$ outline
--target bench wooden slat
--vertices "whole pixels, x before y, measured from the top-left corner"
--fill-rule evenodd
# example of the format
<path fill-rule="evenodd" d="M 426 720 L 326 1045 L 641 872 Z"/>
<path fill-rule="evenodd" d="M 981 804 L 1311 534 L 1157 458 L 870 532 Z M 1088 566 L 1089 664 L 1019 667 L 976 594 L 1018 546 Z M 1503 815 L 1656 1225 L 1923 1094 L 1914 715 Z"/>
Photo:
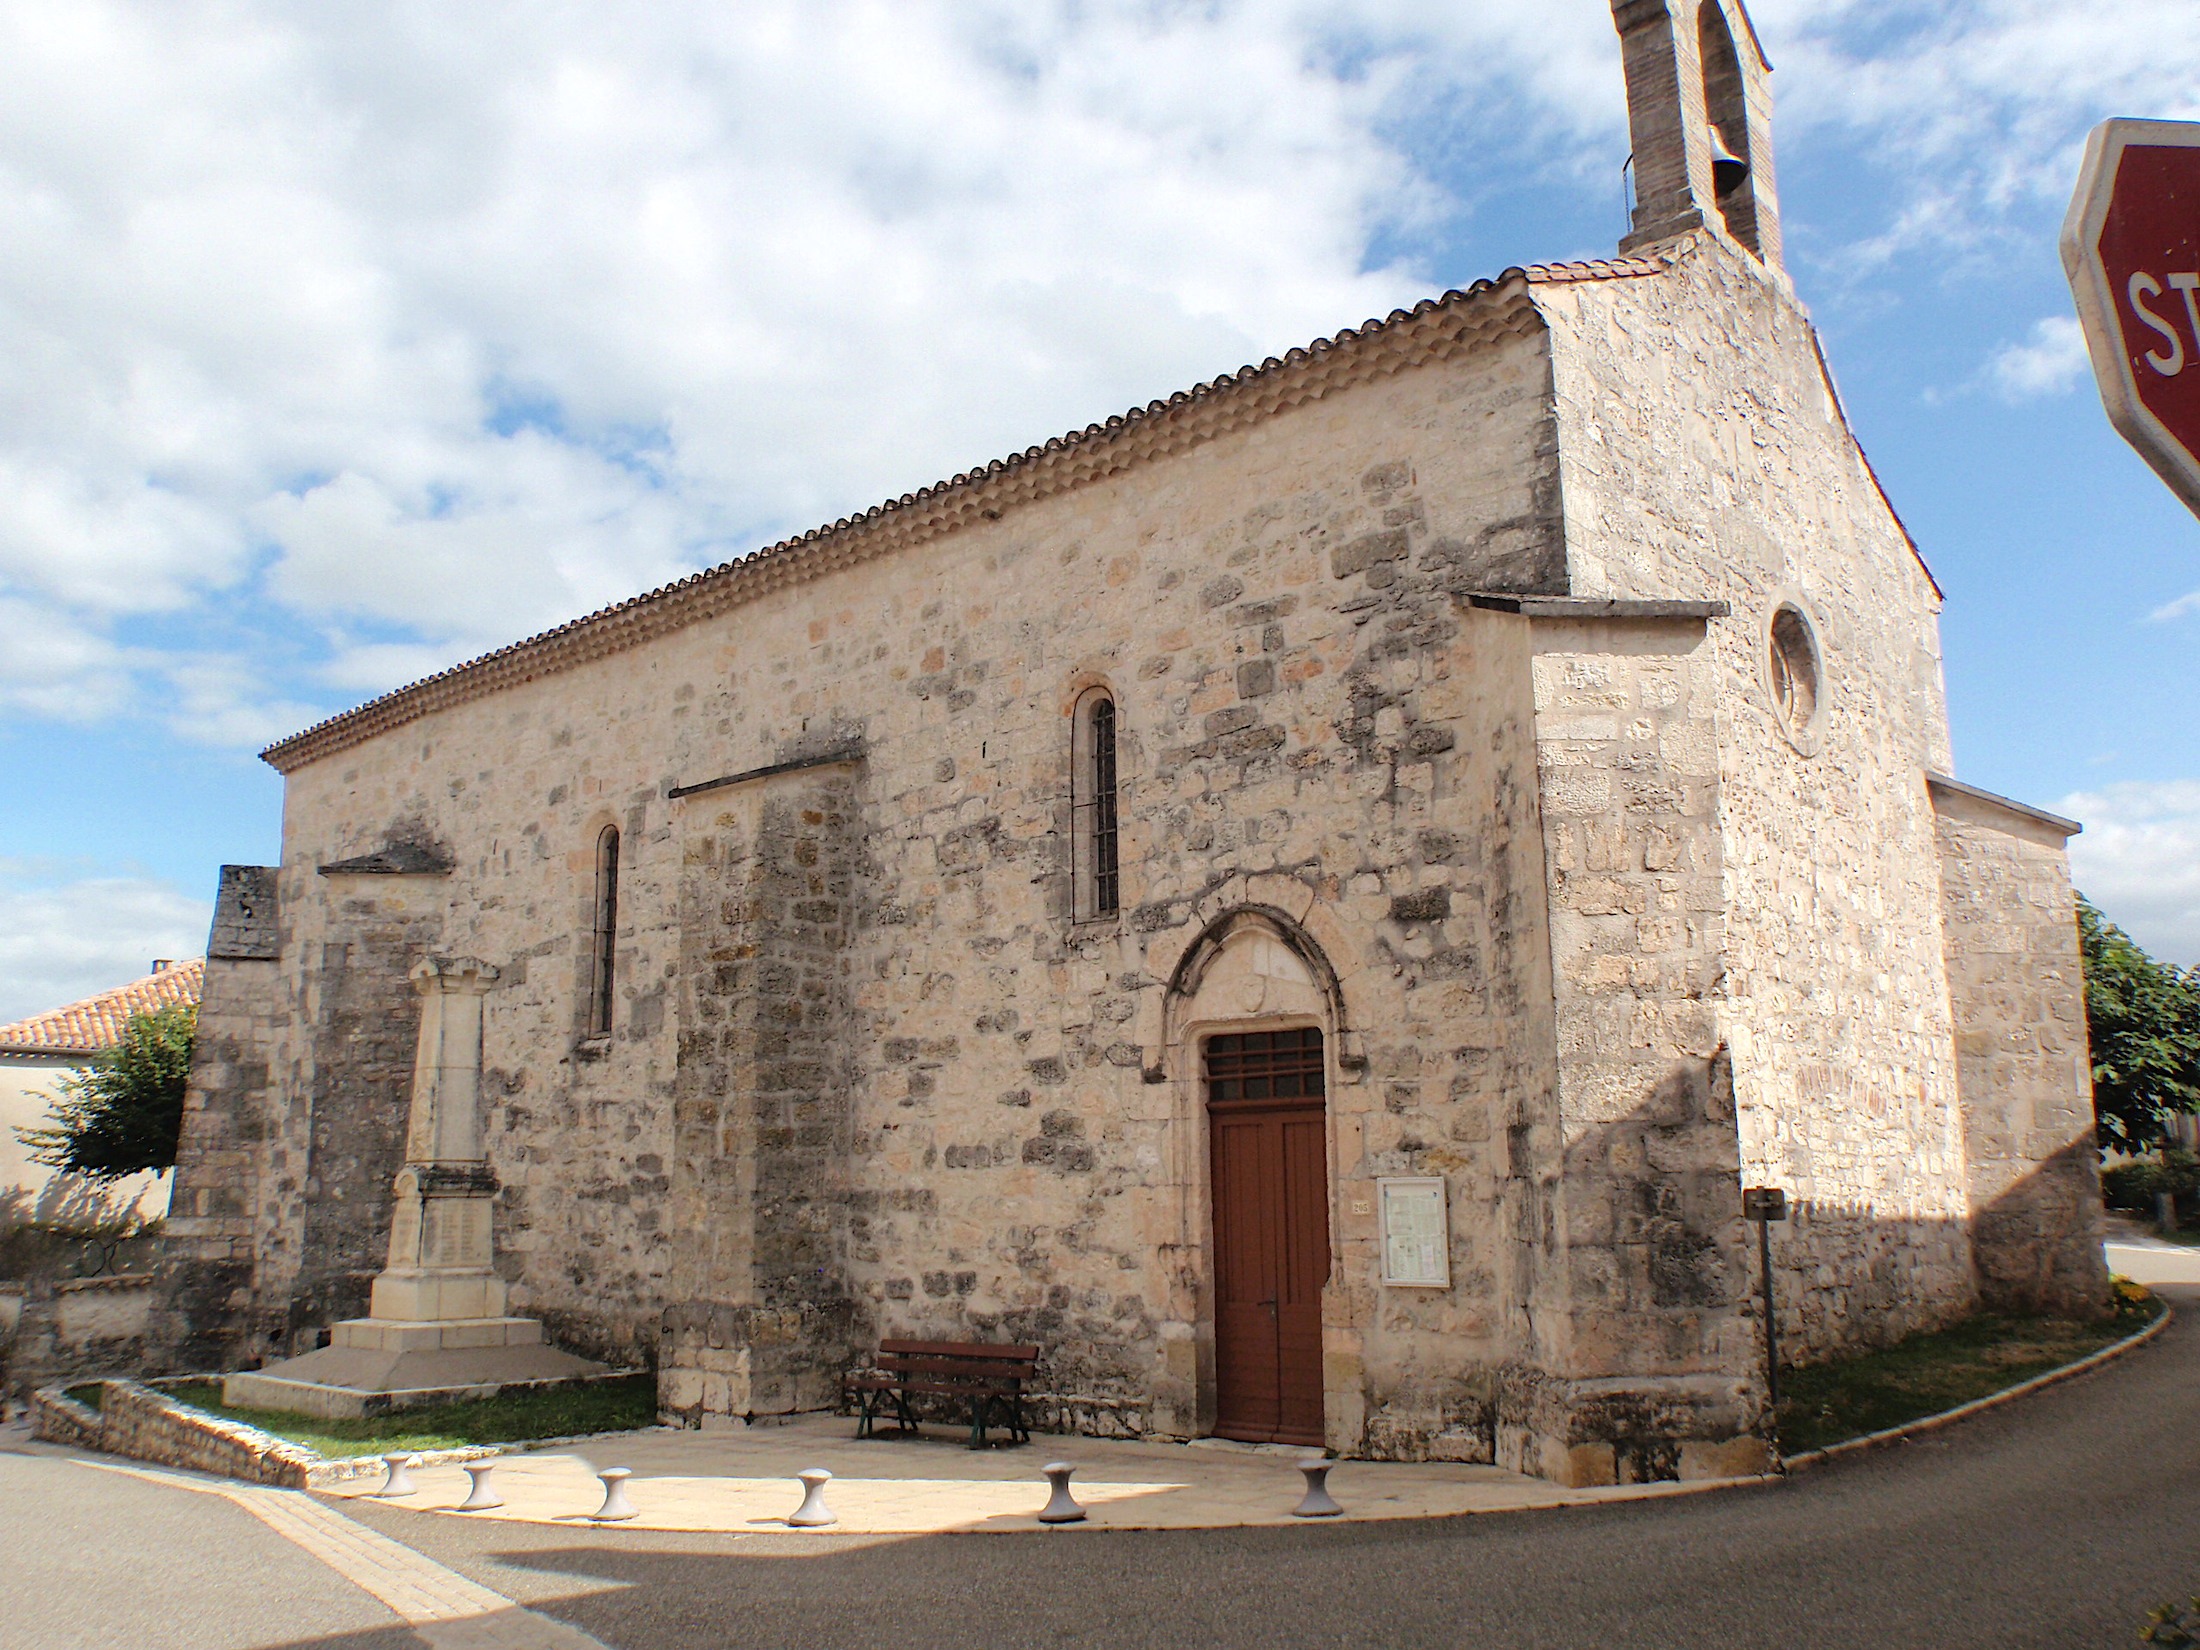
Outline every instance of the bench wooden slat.
<path fill-rule="evenodd" d="M 1033 1344 L 963 1343 L 887 1339 L 880 1342 L 880 1353 L 974 1358 L 999 1361 L 1036 1362 L 1043 1348 Z"/>
<path fill-rule="evenodd" d="M 1019 1396 L 1018 1392 L 1008 1388 L 976 1388 L 966 1385 L 910 1380 L 894 1384 L 894 1390 L 962 1397 L 976 1395 L 1005 1396 Z"/>
<path fill-rule="evenodd" d="M 876 1362 L 882 1371 L 987 1379 L 1023 1380 L 1033 1373 L 1029 1365 L 967 1362 L 912 1358 L 883 1355 Z"/>

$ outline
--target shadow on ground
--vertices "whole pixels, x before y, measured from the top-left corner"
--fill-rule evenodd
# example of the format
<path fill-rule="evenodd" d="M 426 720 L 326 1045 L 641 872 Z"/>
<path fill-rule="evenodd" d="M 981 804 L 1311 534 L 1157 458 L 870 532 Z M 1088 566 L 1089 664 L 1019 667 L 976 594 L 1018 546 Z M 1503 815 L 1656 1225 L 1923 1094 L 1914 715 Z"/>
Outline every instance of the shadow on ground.
<path fill-rule="evenodd" d="M 779 1535 L 686 1537 L 479 1526 L 374 1508 L 361 1519 L 619 1650 L 682 1646 L 917 1647 L 1080 1643 L 1113 1646 L 1663 1646 L 1699 1650 L 1807 1642 L 1815 1650 L 1896 1645 L 2054 1647 L 2131 1642 L 2149 1607 L 2200 1587 L 2200 1327 L 2200 1289 L 2169 1289 L 2181 1316 L 2161 1338 L 2112 1366 L 1910 1443 L 1819 1468 L 1786 1483 L 1645 1503 L 1390 1524 L 1173 1533 L 1073 1531 L 887 1539 Z M 314 1642 L 347 1646 L 400 1642 L 370 1635 Z"/>

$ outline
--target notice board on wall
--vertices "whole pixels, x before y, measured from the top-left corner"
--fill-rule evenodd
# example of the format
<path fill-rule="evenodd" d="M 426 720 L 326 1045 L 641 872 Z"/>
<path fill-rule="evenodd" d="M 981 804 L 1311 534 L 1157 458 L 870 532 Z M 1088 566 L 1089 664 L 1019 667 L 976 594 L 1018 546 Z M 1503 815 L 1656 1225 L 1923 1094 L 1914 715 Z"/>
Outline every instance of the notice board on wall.
<path fill-rule="evenodd" d="M 1378 1179 L 1383 1253 L 1383 1283 L 1394 1286 L 1448 1288 L 1450 1283 L 1448 1255 L 1448 1217 L 1445 1180 L 1437 1177 L 1386 1177 Z"/>

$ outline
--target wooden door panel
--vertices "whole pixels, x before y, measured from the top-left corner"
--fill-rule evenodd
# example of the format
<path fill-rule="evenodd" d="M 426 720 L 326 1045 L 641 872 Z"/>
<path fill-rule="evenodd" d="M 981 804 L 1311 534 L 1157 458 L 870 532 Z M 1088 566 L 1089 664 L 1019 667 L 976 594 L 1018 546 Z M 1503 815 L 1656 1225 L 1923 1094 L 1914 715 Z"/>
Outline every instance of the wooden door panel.
<path fill-rule="evenodd" d="M 1324 1441 L 1324 1386 L 1322 1362 L 1322 1294 L 1330 1269 L 1326 1173 L 1326 1121 L 1322 1111 L 1302 1111 L 1279 1118 L 1277 1130 L 1282 1173 L 1284 1225 L 1280 1257 L 1283 1286 L 1278 1310 L 1279 1411 L 1276 1438 L 1284 1442 L 1318 1444 Z"/>
<path fill-rule="evenodd" d="M 1271 1438 L 1281 1413 L 1275 1308 L 1278 1284 L 1271 1132 L 1264 1118 L 1247 1116 L 1215 1118 L 1212 1152 L 1215 1199 L 1215 1255 L 1218 1404 L 1217 1431 L 1222 1436 L 1246 1439 Z"/>
<path fill-rule="evenodd" d="M 1301 1031 L 1218 1038 L 1208 1048 L 1218 1402 L 1216 1432 L 1233 1439 L 1319 1444 L 1324 1441 L 1321 1302 L 1330 1267 L 1323 1062 L 1319 1032 Z"/>

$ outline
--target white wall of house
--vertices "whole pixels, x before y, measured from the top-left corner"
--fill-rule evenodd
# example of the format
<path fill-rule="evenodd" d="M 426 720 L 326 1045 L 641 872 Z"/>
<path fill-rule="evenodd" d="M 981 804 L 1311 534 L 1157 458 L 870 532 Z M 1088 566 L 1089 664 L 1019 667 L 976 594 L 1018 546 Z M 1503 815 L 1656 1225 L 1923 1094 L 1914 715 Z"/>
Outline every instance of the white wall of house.
<path fill-rule="evenodd" d="M 140 1174 L 103 1187 L 85 1177 L 61 1173 L 33 1160 L 17 1131 L 47 1125 L 62 1080 L 80 1063 L 65 1056 L 0 1055 L 0 1227 L 28 1219 L 73 1221 L 132 1210 L 147 1220 L 166 1215 L 172 1173 Z"/>

